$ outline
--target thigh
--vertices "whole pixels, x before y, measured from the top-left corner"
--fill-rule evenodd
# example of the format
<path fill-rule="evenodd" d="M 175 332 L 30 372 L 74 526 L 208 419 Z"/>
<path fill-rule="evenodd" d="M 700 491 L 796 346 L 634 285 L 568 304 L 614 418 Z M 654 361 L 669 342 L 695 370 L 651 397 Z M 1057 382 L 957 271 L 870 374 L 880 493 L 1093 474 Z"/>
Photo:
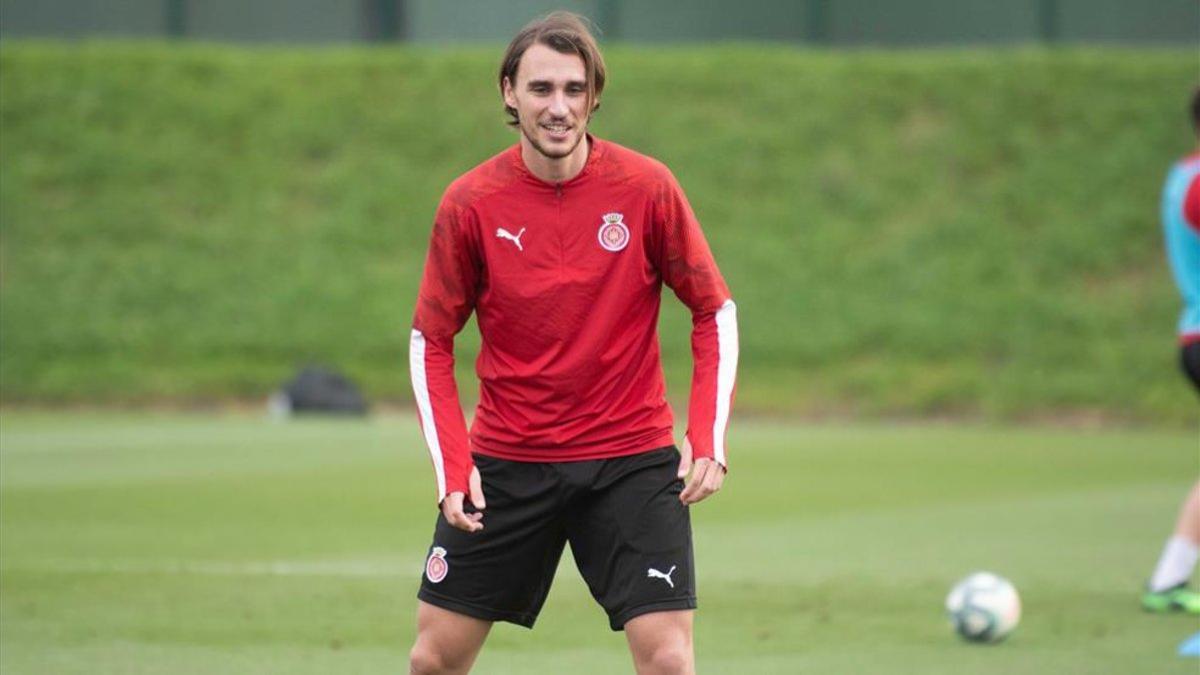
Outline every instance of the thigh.
<path fill-rule="evenodd" d="M 605 608 L 613 630 L 621 630 L 630 619 L 650 612 L 695 609 L 694 562 L 689 510 L 678 499 L 684 483 L 676 475 L 680 454 L 675 448 L 669 447 L 637 455 L 607 460 L 594 481 L 590 492 L 569 510 L 567 524 L 568 536 L 577 565 L 595 599 Z"/>
<path fill-rule="evenodd" d="M 492 626 L 491 622 L 467 616 L 424 602 L 419 602 L 417 614 L 417 637 L 410 654 L 410 669 L 414 672 L 467 672 L 477 657 Z"/>
<path fill-rule="evenodd" d="M 438 607 L 488 621 L 506 621 L 529 627 L 533 625 L 547 595 L 563 549 L 566 537 L 561 515 L 559 482 L 555 473 L 543 464 L 510 462 L 486 457 L 476 457 L 476 465 L 480 470 L 487 507 L 483 515 L 484 530 L 472 533 L 453 528 L 439 512 L 418 598 Z"/>
<path fill-rule="evenodd" d="M 1182 347 L 1181 352 L 1181 364 L 1182 368 L 1198 394 L 1200 394 L 1200 342 L 1193 342 Z"/>

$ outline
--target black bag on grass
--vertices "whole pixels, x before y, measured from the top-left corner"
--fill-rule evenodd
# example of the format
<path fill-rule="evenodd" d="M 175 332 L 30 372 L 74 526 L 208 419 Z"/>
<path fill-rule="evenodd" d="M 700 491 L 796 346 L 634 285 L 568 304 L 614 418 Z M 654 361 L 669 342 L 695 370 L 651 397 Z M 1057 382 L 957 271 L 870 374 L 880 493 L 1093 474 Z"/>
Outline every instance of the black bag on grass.
<path fill-rule="evenodd" d="M 367 403 L 355 384 L 345 376 L 330 369 L 317 366 L 309 366 L 304 368 L 290 381 L 271 397 L 270 406 L 272 413 L 280 416 L 305 413 L 318 413 L 352 415 L 365 415 L 369 409 Z"/>

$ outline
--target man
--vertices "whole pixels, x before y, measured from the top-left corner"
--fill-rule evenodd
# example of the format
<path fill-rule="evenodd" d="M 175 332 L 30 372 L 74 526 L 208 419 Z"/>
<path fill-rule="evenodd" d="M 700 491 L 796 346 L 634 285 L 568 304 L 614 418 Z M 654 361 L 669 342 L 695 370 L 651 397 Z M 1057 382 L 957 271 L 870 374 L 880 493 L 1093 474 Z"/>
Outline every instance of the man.
<path fill-rule="evenodd" d="M 1196 152 L 1175 164 L 1168 175 L 1162 199 L 1162 217 L 1171 267 L 1184 301 L 1184 309 L 1178 325 L 1182 368 L 1200 394 L 1200 147 Z M 1200 482 L 1196 482 L 1181 508 L 1173 535 L 1166 544 L 1142 600 L 1143 608 L 1153 612 L 1183 611 L 1200 615 L 1200 594 L 1188 588 L 1187 583 L 1200 556 Z M 1200 87 L 1193 94 L 1191 109 L 1194 130 L 1200 140 Z"/>
<path fill-rule="evenodd" d="M 437 211 L 414 319 L 409 360 L 422 429 L 433 459 L 440 509 L 419 595 L 418 632 L 410 663 L 412 673 L 463 673 L 470 669 L 494 620 L 532 627 L 547 594 L 566 541 L 593 596 L 608 614 L 611 629 L 625 631 L 638 673 L 691 673 L 695 581 L 688 507 L 720 489 L 725 473 L 724 437 L 733 396 L 737 351 L 735 306 L 687 200 L 671 173 L 659 162 L 586 133 L 605 84 L 605 65 L 593 37 L 578 16 L 560 11 L 527 25 L 508 46 L 499 73 L 499 90 L 520 142 L 451 183 Z M 683 451 L 674 449 L 672 412 L 666 401 L 656 329 L 662 283 L 671 288 L 693 313 L 694 370 Z M 481 382 L 479 405 L 468 436 L 453 377 L 453 338 L 474 310 L 483 340 L 475 369 Z"/>

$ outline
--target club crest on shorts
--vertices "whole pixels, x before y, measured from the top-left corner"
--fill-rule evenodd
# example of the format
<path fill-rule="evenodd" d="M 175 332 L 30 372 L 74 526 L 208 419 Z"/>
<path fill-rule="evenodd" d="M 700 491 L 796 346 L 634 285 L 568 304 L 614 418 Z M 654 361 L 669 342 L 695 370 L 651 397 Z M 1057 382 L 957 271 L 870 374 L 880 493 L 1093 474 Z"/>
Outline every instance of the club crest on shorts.
<path fill-rule="evenodd" d="M 603 221 L 598 233 L 598 240 L 602 248 L 612 252 L 620 251 L 626 247 L 630 238 L 629 230 L 623 222 L 623 214 L 614 212 L 602 215 Z"/>
<path fill-rule="evenodd" d="M 446 576 L 448 572 L 448 564 L 445 558 L 447 552 L 444 548 L 435 546 L 427 560 L 425 571 L 425 575 L 430 582 L 435 584 L 441 582 Z"/>

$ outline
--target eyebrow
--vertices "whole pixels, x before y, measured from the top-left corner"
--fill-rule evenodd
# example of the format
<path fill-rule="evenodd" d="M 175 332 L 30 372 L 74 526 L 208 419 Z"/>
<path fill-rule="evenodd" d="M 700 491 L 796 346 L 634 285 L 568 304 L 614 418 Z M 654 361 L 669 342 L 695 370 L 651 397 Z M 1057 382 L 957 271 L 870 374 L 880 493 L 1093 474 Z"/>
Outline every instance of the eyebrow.
<path fill-rule="evenodd" d="M 527 88 L 542 87 L 554 87 L 554 82 L 550 80 L 541 79 L 539 80 L 530 80 L 527 84 Z M 570 80 L 566 82 L 566 86 L 577 86 L 585 89 L 587 85 L 586 80 Z"/>

